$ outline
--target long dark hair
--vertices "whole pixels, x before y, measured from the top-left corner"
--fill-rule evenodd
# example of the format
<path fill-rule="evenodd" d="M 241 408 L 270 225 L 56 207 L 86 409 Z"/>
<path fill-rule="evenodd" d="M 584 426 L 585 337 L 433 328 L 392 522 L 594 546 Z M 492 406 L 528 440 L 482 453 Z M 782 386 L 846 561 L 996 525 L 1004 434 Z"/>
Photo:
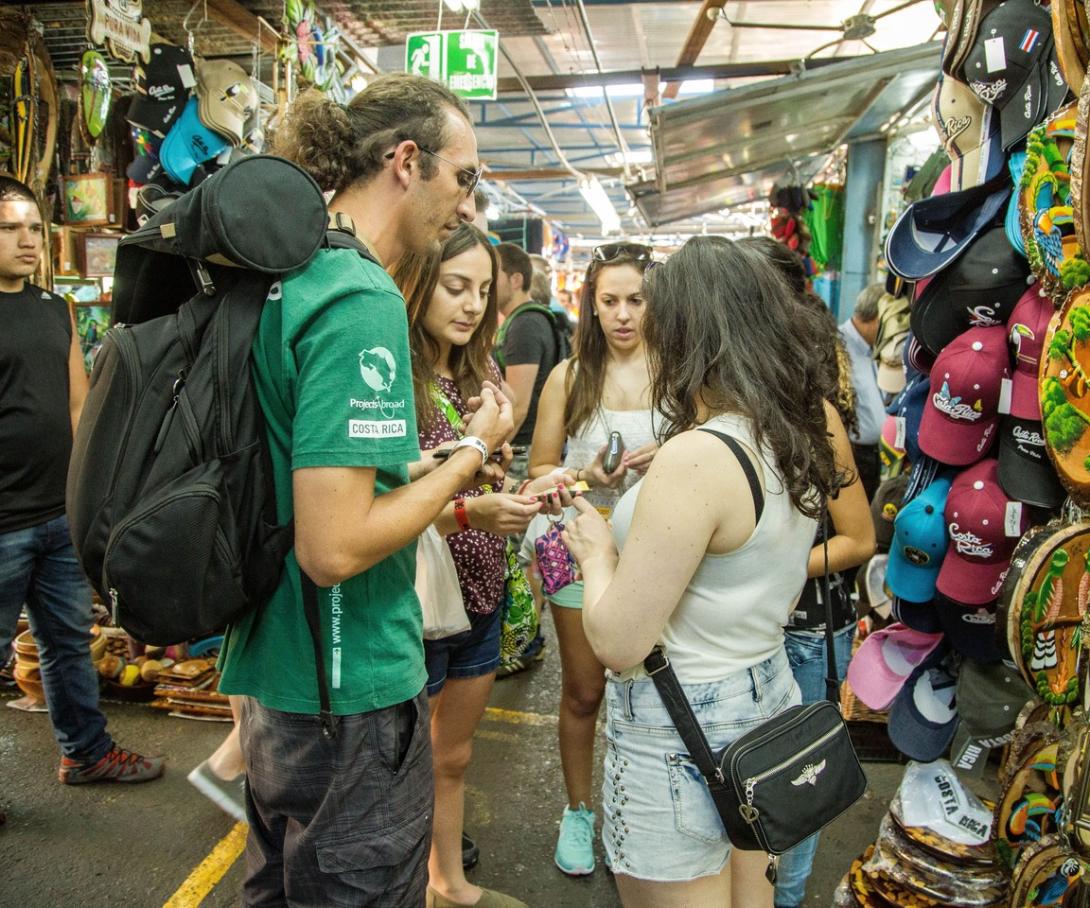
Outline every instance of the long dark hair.
<path fill-rule="evenodd" d="M 495 251 L 485 235 L 472 225 L 463 223 L 435 252 L 428 255 L 405 254 L 393 270 L 393 278 L 405 297 L 408 313 L 414 397 L 418 426 L 423 429 L 433 426 L 437 417 L 429 389 L 437 377 L 433 365 L 439 353 L 439 345 L 424 328 L 424 319 L 438 283 L 441 265 L 478 245 L 488 251 L 492 272 L 492 279 L 482 320 L 466 345 L 452 347 L 448 364 L 463 400 L 477 395 L 484 381 L 494 379 L 494 369 L 490 355 L 498 321 L 498 311 L 496 282 L 497 262 Z"/>
<path fill-rule="evenodd" d="M 603 270 L 614 267 L 629 266 L 644 274 L 647 262 L 623 251 L 619 255 L 605 262 L 592 261 L 587 270 L 580 294 L 579 315 L 571 366 L 566 374 L 564 419 L 566 434 L 576 436 L 602 402 L 608 361 L 608 345 L 599 321 L 594 316 L 595 301 L 598 278 Z"/>
<path fill-rule="evenodd" d="M 809 286 L 809 278 L 804 263 L 797 253 L 770 237 L 759 236 L 740 239 L 739 243 L 763 253 L 788 284 L 799 304 L 813 311 L 822 327 L 822 334 L 816 346 L 821 359 L 824 393 L 824 398 L 836 408 L 848 433 L 857 432 L 858 424 L 855 394 L 851 379 L 851 363 L 838 330 L 835 317 L 822 300 Z"/>
<path fill-rule="evenodd" d="M 714 413 L 734 413 L 750 419 L 756 445 L 770 450 L 792 503 L 803 515 L 819 517 L 826 497 L 834 494 L 842 483 L 826 424 L 820 357 L 813 342 L 821 333 L 816 314 L 796 304 L 791 289 L 761 253 L 718 236 L 692 238 L 664 264 L 649 270 L 644 277 L 649 310 L 643 324 L 649 356 L 653 407 L 664 415 L 666 439 L 694 427 L 698 419 L 698 400 Z"/>

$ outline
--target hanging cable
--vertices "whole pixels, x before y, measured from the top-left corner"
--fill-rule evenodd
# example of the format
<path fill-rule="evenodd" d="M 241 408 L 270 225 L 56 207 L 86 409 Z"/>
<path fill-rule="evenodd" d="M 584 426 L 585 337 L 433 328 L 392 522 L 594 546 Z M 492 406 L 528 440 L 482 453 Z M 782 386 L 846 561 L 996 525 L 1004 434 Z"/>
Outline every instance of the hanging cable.
<path fill-rule="evenodd" d="M 629 158 L 629 149 L 621 131 L 612 102 L 608 93 L 608 87 L 603 83 L 602 93 L 621 156 L 626 181 L 631 180 L 633 175 Z M 604 74 L 594 43 L 589 21 L 586 12 L 583 0 L 576 0 L 576 6 L 592 57 L 599 76 Z"/>

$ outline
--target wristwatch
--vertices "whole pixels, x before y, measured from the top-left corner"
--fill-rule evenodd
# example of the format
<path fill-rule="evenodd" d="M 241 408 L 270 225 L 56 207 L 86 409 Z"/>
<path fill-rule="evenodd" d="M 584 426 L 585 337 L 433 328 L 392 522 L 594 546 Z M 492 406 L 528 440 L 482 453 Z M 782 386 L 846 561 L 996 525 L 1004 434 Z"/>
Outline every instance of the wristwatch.
<path fill-rule="evenodd" d="M 474 436 L 465 436 L 458 441 L 453 447 L 452 452 L 464 447 L 468 447 L 472 448 L 478 452 L 482 459 L 482 467 L 487 463 L 490 453 L 489 449 L 481 438 Z"/>
<path fill-rule="evenodd" d="M 471 528 L 466 507 L 466 501 L 464 497 L 460 496 L 454 500 L 454 515 L 460 531 L 464 531 Z"/>

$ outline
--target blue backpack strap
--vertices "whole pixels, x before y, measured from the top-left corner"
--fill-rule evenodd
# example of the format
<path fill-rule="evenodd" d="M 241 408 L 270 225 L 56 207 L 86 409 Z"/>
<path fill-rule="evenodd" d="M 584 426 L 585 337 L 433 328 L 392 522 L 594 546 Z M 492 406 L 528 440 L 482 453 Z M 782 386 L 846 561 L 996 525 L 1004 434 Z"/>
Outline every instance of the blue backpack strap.
<path fill-rule="evenodd" d="M 699 430 L 715 436 L 724 442 L 736 456 L 748 481 L 753 499 L 755 511 L 755 524 L 759 522 L 763 513 L 764 501 L 764 493 L 762 485 L 751 460 L 744 448 L 734 437 L 708 428 L 703 428 Z"/>

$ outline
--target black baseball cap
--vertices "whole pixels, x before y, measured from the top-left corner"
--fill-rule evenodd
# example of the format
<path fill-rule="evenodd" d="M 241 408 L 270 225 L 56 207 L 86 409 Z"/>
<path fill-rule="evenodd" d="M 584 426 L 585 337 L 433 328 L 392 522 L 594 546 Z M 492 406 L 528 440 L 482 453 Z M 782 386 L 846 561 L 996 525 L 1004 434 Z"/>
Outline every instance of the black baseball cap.
<path fill-rule="evenodd" d="M 990 664 L 981 664 L 971 659 L 965 659 L 959 668 L 956 693 L 960 723 L 954 739 L 950 760 L 956 769 L 972 773 L 984 766 L 990 749 L 1004 746 L 1012 738 L 1018 716 L 1025 704 L 1035 696 L 1012 663 L 1002 661 Z"/>
<path fill-rule="evenodd" d="M 898 476 L 882 483 L 876 491 L 871 503 L 871 513 L 875 528 L 877 549 L 881 552 L 888 551 L 892 543 L 894 528 L 894 520 L 901 507 L 910 476 L 909 472 L 903 472 Z"/>
<path fill-rule="evenodd" d="M 1052 20 L 1048 9 L 1033 0 L 1004 0 L 983 18 L 977 30 L 974 42 L 957 73 L 958 78 L 970 87 L 981 100 L 995 108 L 1000 115 L 1002 148 L 1008 150 L 1024 138 L 1030 130 L 1049 116 L 1049 63 L 1053 56 Z"/>
<path fill-rule="evenodd" d="M 990 664 L 1000 661 L 1005 655 L 999 647 L 996 635 L 996 605 L 995 601 L 982 605 L 965 605 L 936 592 L 935 608 L 948 643 L 953 650 L 984 664 Z"/>
<path fill-rule="evenodd" d="M 913 335 L 930 352 L 937 355 L 955 338 L 970 328 L 1005 325 L 1014 307 L 1025 291 L 1031 272 L 1026 259 L 1015 252 L 1007 238 L 1003 224 L 999 222 L 978 236 L 961 256 L 932 278 L 911 307 L 910 322 Z"/>
<path fill-rule="evenodd" d="M 138 61 L 133 70 L 134 95 L 126 116 L 130 123 L 164 137 L 175 121 L 181 116 L 191 91 L 197 85 L 193 59 L 187 48 L 163 42 L 151 44 L 149 60 L 146 64 Z"/>
<path fill-rule="evenodd" d="M 1059 507 L 1066 497 L 1066 493 L 1046 452 L 1042 422 L 1006 416 L 1000 425 L 998 481 L 1004 492 L 1013 499 L 1038 507 L 1053 509 Z"/>

